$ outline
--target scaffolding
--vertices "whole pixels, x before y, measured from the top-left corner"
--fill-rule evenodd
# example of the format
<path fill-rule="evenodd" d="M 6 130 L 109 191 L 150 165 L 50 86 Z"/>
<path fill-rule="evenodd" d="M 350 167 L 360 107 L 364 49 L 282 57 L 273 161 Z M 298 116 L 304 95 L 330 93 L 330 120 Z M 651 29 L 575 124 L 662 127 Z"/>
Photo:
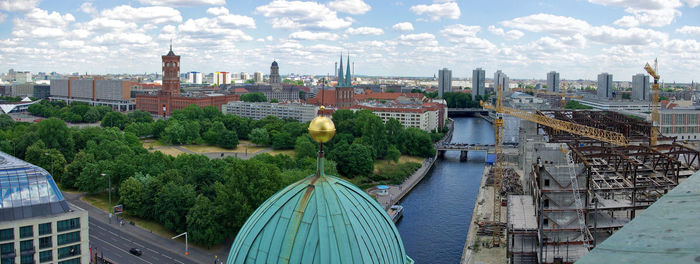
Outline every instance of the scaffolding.
<path fill-rule="evenodd" d="M 521 137 L 522 149 L 533 149 L 535 153 L 522 160 L 530 171 L 526 183 L 538 221 L 537 236 L 537 263 L 573 263 L 595 246 L 631 220 L 642 210 L 646 208 L 678 184 L 679 180 L 692 174 L 699 167 L 698 151 L 677 142 L 671 137 L 658 136 L 658 145 L 650 146 L 651 123 L 614 112 L 596 111 L 547 110 L 534 113 L 551 118 L 619 133 L 625 136 L 630 143 L 625 146 L 618 146 L 539 125 Z M 534 263 L 525 258 L 515 258 L 517 252 L 508 251 L 511 263 Z M 562 151 L 570 153 L 572 165 Z M 509 235 L 508 239 L 527 239 Z M 508 244 L 527 244 L 527 242 L 512 242 Z M 583 202 L 577 204 L 576 196 Z M 582 230 L 579 220 L 584 223 Z"/>

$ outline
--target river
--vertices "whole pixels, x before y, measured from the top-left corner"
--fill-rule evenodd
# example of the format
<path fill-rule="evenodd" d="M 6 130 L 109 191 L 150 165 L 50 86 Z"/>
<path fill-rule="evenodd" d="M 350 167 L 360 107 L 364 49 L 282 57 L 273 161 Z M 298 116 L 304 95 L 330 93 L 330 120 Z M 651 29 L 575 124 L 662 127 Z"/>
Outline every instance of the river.
<path fill-rule="evenodd" d="M 439 161 L 432 170 L 401 202 L 405 209 L 403 218 L 398 222 L 397 226 L 403 240 L 408 255 L 418 263 L 459 263 L 467 234 L 484 167 L 486 152 L 470 152 L 468 156 L 469 162 L 459 162 L 459 151 L 447 151 L 444 159 Z M 455 118 L 453 142 L 490 144 L 494 144 L 493 126 L 481 118 Z"/>

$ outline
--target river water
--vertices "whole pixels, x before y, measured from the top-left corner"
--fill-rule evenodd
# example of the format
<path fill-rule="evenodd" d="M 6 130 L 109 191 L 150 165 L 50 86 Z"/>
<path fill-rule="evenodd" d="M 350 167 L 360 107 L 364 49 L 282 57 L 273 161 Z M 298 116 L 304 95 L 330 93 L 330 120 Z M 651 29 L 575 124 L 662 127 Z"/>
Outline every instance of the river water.
<path fill-rule="evenodd" d="M 486 152 L 468 152 L 468 162 L 459 162 L 459 151 L 447 151 L 443 160 L 437 162 L 433 169 L 401 202 L 405 209 L 403 218 L 398 222 L 397 226 L 403 240 L 408 255 L 418 263 L 459 263 L 466 238 L 485 163 Z M 454 134 L 451 142 L 494 144 L 493 126 L 481 118 L 455 118 Z"/>

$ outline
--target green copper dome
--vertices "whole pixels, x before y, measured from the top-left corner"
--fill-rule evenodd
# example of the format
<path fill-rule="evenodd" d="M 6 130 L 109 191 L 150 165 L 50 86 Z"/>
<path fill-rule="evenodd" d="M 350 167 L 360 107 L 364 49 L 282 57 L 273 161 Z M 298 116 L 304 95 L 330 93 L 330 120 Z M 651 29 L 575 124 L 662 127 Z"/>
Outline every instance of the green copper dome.
<path fill-rule="evenodd" d="M 249 218 L 239 232 L 231 248 L 227 263 L 414 263 L 406 254 L 400 235 L 393 222 L 376 201 L 351 183 L 335 177 L 320 175 L 312 175 L 289 186 L 274 195 L 262 204 Z"/>

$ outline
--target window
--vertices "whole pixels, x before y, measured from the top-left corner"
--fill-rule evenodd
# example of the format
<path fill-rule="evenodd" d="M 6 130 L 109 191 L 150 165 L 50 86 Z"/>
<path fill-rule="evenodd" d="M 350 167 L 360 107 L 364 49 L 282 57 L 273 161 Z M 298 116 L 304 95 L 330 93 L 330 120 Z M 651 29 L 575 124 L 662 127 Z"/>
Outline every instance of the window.
<path fill-rule="evenodd" d="M 22 226 L 24 227 L 20 227 L 20 238 L 25 238 L 34 236 L 33 235 L 33 226 Z"/>
<path fill-rule="evenodd" d="M 545 199 L 543 204 L 544 208 L 548 208 L 549 206 L 549 199 Z"/>
<path fill-rule="evenodd" d="M 80 231 L 76 231 L 78 232 L 73 232 L 60 235 L 57 236 L 57 241 L 58 245 L 62 245 L 76 242 L 80 241 Z"/>
<path fill-rule="evenodd" d="M 543 220 L 543 224 L 544 226 L 548 226 L 548 219 L 546 218 L 544 219 Z"/>
<path fill-rule="evenodd" d="M 62 259 L 74 256 L 80 255 L 80 244 L 76 245 L 60 248 L 58 250 L 58 259 Z"/>
<path fill-rule="evenodd" d="M 550 180 L 549 179 L 545 179 L 544 182 L 544 186 L 549 186 L 550 184 Z"/>
<path fill-rule="evenodd" d="M 29 255 L 22 255 L 21 258 L 21 264 L 32 264 L 34 263 L 33 254 Z"/>
<path fill-rule="evenodd" d="M 23 251 L 27 251 L 32 250 L 34 249 L 33 240 L 27 240 L 25 241 L 21 241 L 20 244 L 20 250 Z"/>
<path fill-rule="evenodd" d="M 42 249 L 48 248 L 52 247 L 52 243 L 51 236 L 47 236 L 49 237 L 43 237 L 39 239 L 39 248 Z"/>
<path fill-rule="evenodd" d="M 12 228 L 8 229 L 6 229 L 0 230 L 0 241 L 11 240 L 15 239 L 14 238 L 14 232 Z"/>
<path fill-rule="evenodd" d="M 52 255 L 52 251 L 50 250 L 46 251 L 40 252 L 40 263 L 52 261 L 53 259 Z"/>
<path fill-rule="evenodd" d="M 2 258 L 1 260 L 1 264 L 14 264 L 14 258 Z"/>
<path fill-rule="evenodd" d="M 13 253 L 14 251 L 14 243 L 8 243 L 4 244 L 1 244 L 0 247 L 0 254 L 6 254 Z"/>
<path fill-rule="evenodd" d="M 51 223 L 44 223 L 39 225 L 39 235 L 43 235 L 50 234 L 51 232 Z"/>
<path fill-rule="evenodd" d="M 75 218 L 66 220 L 58 221 L 57 224 L 57 232 L 61 232 L 74 229 L 80 228 L 80 219 L 78 218 Z"/>

